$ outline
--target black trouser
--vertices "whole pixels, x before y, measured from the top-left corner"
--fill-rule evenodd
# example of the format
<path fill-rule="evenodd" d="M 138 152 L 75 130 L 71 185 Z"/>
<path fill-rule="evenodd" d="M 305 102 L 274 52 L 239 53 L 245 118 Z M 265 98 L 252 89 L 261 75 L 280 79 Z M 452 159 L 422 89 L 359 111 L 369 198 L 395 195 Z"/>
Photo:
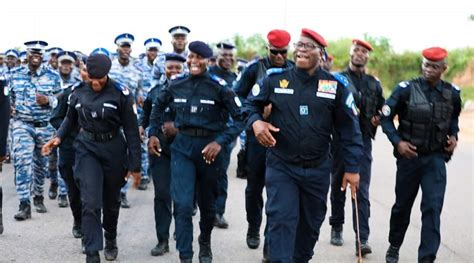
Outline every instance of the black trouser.
<path fill-rule="evenodd" d="M 170 187 L 171 174 L 170 167 L 171 163 L 170 156 L 162 153 L 160 157 L 153 155 L 149 155 L 149 162 L 151 175 L 154 186 L 154 203 L 155 225 L 158 242 L 168 241 L 169 237 L 169 230 L 172 218 L 172 213 Z"/>
<path fill-rule="evenodd" d="M 73 216 L 75 225 L 81 225 L 82 211 L 81 193 L 77 183 L 74 176 L 73 168 L 75 161 L 75 150 L 73 146 L 74 137 L 67 137 L 62 143 L 59 148 L 59 155 L 58 166 L 61 176 L 66 184 L 68 191 L 67 193 L 69 198 L 70 206 Z"/>
<path fill-rule="evenodd" d="M 215 202 L 218 191 L 217 181 L 221 173 L 222 165 L 222 153 L 218 154 L 214 162 L 207 164 L 203 159 L 202 151 L 207 144 L 215 140 L 215 136 L 198 137 L 194 137 L 178 133 L 171 147 L 172 160 L 171 165 L 171 192 L 175 210 L 176 232 L 176 247 L 180 254 L 180 258 L 193 258 L 192 242 L 193 238 L 193 226 L 192 217 L 195 195 L 197 191 L 197 199 L 201 216 L 199 224 L 202 237 L 210 237 L 213 227 L 216 210 Z"/>
<path fill-rule="evenodd" d="M 87 139 L 81 131 L 77 137 L 74 145 L 76 149 L 76 161 L 74 169 L 75 175 L 78 181 L 81 193 L 82 205 L 82 229 L 84 236 L 85 252 L 103 250 L 103 245 L 102 226 L 109 234 L 106 238 L 112 239 L 116 237 L 117 231 L 117 224 L 120 206 L 120 189 L 125 183 L 125 177 L 127 173 L 127 149 L 124 137 L 120 134 L 108 142 L 97 142 Z M 101 208 L 103 215 L 103 222 L 101 222 Z"/>
<path fill-rule="evenodd" d="M 363 155 L 360 161 L 360 181 L 359 188 L 357 192 L 357 197 L 359 213 L 360 227 L 360 237 L 361 241 L 367 241 L 369 237 L 370 231 L 369 223 L 370 211 L 369 190 L 371 178 L 372 148 L 372 141 L 370 137 L 364 137 L 363 140 L 364 145 L 363 150 Z M 347 191 L 341 191 L 342 180 L 345 172 L 344 159 L 342 145 L 334 141 L 332 146 L 333 160 L 333 164 L 331 178 L 331 192 L 330 196 L 331 204 L 331 215 L 329 219 L 330 226 L 340 226 L 344 224 L 345 218 L 345 214 L 344 210 Z M 357 236 L 356 215 L 354 200 L 352 200 L 353 229 Z"/>
<path fill-rule="evenodd" d="M 252 131 L 247 132 L 247 158 L 246 162 L 248 167 L 247 174 L 247 186 L 245 192 L 245 203 L 247 215 L 247 219 L 249 226 L 256 229 L 260 228 L 262 220 L 263 201 L 263 197 L 262 195 L 265 184 L 265 156 L 267 151 L 265 147 L 261 146 L 258 142 Z"/>

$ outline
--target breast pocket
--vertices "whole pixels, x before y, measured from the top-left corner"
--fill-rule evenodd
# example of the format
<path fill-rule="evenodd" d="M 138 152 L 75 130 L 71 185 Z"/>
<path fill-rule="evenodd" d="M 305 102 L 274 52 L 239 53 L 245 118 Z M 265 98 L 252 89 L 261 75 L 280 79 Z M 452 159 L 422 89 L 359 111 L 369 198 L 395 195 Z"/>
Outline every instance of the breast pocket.
<path fill-rule="evenodd" d="M 109 119 L 113 116 L 116 116 L 118 111 L 118 106 L 112 103 L 103 103 L 100 116 L 102 120 Z"/>

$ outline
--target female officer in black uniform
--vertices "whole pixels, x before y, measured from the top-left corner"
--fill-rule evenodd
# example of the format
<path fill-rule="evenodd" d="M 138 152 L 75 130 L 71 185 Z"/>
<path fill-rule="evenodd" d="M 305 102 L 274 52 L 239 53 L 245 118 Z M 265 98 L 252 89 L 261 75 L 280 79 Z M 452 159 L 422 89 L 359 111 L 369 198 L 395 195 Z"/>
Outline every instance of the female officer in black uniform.
<path fill-rule="evenodd" d="M 81 130 L 75 140 L 76 159 L 74 172 L 79 185 L 82 197 L 82 226 L 87 262 L 100 262 L 98 251 L 103 249 L 102 225 L 105 231 L 104 235 L 106 240 L 104 255 L 107 261 L 116 259 L 118 252 L 116 240 L 120 201 L 120 189 L 124 184 L 128 169 L 135 178 L 135 182 L 139 182 L 140 173 L 140 142 L 136 114 L 136 108 L 129 90 L 125 87 L 111 79 L 107 75 L 111 67 L 111 60 L 103 54 L 92 54 L 87 61 L 87 71 L 89 80 L 76 87 L 70 97 L 68 113 L 56 136 L 43 147 L 43 154 L 48 154 L 53 147 L 58 146 L 65 137 L 79 125 Z M 103 208 L 103 222 L 101 225 L 101 208 Z M 121 130 L 125 133 L 124 137 Z"/>

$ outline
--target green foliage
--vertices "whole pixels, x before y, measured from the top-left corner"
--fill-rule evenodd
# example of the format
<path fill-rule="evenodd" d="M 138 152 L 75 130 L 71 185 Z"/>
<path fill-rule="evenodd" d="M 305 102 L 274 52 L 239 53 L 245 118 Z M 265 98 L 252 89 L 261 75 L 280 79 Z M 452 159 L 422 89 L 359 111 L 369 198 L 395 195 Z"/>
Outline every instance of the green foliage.
<path fill-rule="evenodd" d="M 247 38 L 245 38 L 237 33 L 233 38 L 233 42 L 236 47 L 236 57 L 243 58 L 247 60 L 251 60 L 254 56 L 258 55 L 261 56 L 265 56 L 266 52 L 266 40 L 259 34 L 255 34 Z"/>
<path fill-rule="evenodd" d="M 371 43 L 374 49 L 370 56 L 368 67 L 370 73 L 380 79 L 385 91 L 386 97 L 390 94 L 395 85 L 401 81 L 413 78 L 421 74 L 421 59 L 420 51 L 407 51 L 400 54 L 394 52 L 391 46 L 388 38 L 382 37 L 373 37 L 365 34 L 365 40 Z M 448 58 L 448 70 L 445 74 L 444 79 L 451 81 L 457 74 L 462 72 L 466 69 L 468 62 L 474 59 L 474 48 L 470 47 L 465 48 L 450 50 Z M 329 41 L 328 53 L 332 54 L 335 57 L 333 69 L 335 71 L 344 70 L 349 63 L 349 52 L 351 45 L 351 39 L 347 38 L 343 38 L 335 41 Z"/>
<path fill-rule="evenodd" d="M 463 104 L 469 100 L 472 101 L 474 101 L 474 87 L 461 87 L 461 97 L 463 106 L 465 105 Z"/>

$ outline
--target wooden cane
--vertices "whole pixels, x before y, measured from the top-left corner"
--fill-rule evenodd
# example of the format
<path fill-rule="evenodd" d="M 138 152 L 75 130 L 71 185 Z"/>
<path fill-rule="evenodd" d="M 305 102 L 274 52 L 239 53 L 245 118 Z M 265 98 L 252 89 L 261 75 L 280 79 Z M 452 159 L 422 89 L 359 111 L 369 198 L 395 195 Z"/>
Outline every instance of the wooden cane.
<path fill-rule="evenodd" d="M 362 258 L 361 247 L 360 233 L 359 222 L 359 214 L 357 197 L 357 193 L 355 193 L 354 196 L 355 207 L 356 219 L 357 240 L 358 244 L 358 258 L 357 263 L 361 263 L 363 262 Z"/>

